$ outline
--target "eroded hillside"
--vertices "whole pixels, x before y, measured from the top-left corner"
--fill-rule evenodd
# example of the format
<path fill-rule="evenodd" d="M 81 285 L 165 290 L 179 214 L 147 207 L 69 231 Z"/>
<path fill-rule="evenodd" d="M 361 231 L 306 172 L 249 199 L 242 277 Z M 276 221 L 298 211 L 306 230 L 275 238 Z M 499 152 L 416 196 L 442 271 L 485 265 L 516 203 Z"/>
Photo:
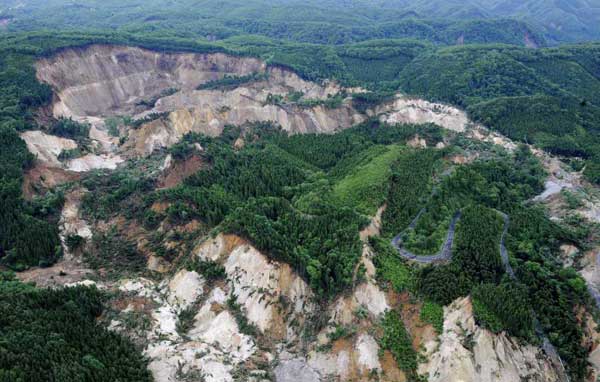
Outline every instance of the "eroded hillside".
<path fill-rule="evenodd" d="M 411 221 L 436 186 L 450 191 L 438 195 L 462 200 L 443 200 L 430 239 L 435 246 L 456 208 L 467 208 L 475 200 L 494 212 L 503 198 L 535 199 L 537 167 L 519 157 L 522 153 L 512 141 L 468 120 L 466 113 L 456 108 L 401 96 L 366 109 L 356 107 L 351 97 L 362 89 L 345 89 L 332 82 L 311 83 L 284 68 L 270 66 L 256 59 L 215 54 L 161 53 L 131 47 L 96 45 L 65 50 L 36 62 L 37 78 L 53 87 L 53 105 L 39 114 L 55 121 L 70 119 L 90 128 L 84 136 L 60 137 L 49 128 L 20 134 L 37 158 L 35 166 L 26 176 L 26 195 L 63 185 L 65 201 L 59 222 L 65 256 L 53 267 L 20 272 L 19 278 L 46 286 L 82 283 L 117 293 L 101 320 L 111 329 L 129 336 L 149 358 L 149 368 L 157 381 L 301 381 L 350 380 L 411 381 L 419 375 L 430 381 L 556 381 L 565 377 L 560 361 L 544 352 L 533 333 L 528 344 L 505 330 L 497 334 L 475 319 L 470 298 L 458 298 L 444 307 L 414 297 L 419 267 L 387 254 L 378 240 L 409 226 L 397 215 L 410 214 Z M 545 200 L 572 185 L 553 170 L 539 199 Z M 491 176 L 480 165 L 479 160 L 511 163 Z M 395 187 L 406 195 L 407 205 L 389 205 Z M 597 347 L 595 336 L 588 332 L 584 337 L 589 351 Z M 462 167 L 475 174 L 465 181 L 457 177 Z M 401 174 L 409 175 L 411 189 L 404 189 Z M 549 168 L 553 158 L 536 151 Z M 293 136 L 310 132 L 329 135 L 307 135 L 306 141 Z M 418 172 L 426 161 L 431 161 L 431 171 Z M 583 303 L 577 301 L 583 317 L 589 318 Z M 531 172 L 522 180 L 519 167 Z M 428 315 L 434 306 L 435 320 Z"/>
<path fill-rule="evenodd" d="M 86 48 L 66 50 L 51 58 L 39 61 L 37 65 L 38 79 L 53 86 L 58 97 L 52 108 L 54 116 L 94 121 L 93 117 L 129 116 L 137 120 L 153 114 L 167 113 L 167 117 L 151 126 L 145 126 L 129 137 L 144 154 L 161 145 L 177 142 L 183 134 L 192 131 L 218 136 L 227 124 L 240 125 L 248 121 L 277 121 L 285 130 L 295 133 L 318 132 L 329 133 L 358 123 L 363 119 L 342 100 L 332 108 L 303 106 L 296 104 L 284 104 L 284 98 L 293 92 L 306 100 L 324 100 L 341 90 L 333 84 L 318 85 L 303 80 L 286 69 L 269 67 L 257 59 L 227 56 L 223 54 L 163 54 L 137 48 L 94 45 Z M 214 83 L 225 77 L 231 77 L 233 85 Z M 166 142 L 159 140 L 161 132 Z M 215 84 L 213 89 L 206 84 Z"/>

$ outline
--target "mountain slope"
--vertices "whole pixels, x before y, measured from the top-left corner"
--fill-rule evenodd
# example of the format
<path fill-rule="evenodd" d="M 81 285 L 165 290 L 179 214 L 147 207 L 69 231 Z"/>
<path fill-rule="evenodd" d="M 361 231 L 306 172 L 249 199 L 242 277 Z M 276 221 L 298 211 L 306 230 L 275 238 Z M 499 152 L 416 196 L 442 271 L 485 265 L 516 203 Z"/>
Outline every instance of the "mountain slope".
<path fill-rule="evenodd" d="M 412 17 L 423 18 L 437 18 L 461 20 L 468 19 L 511 18 L 522 20 L 542 30 L 547 38 L 554 43 L 596 40 L 600 35 L 600 27 L 598 21 L 600 17 L 600 2 L 596 0 L 577 0 L 573 1 L 551 0 L 468 0 L 464 1 L 452 0 L 437 0 L 432 1 L 420 0 L 415 1 L 399 0 L 387 0 L 379 3 L 380 8 L 388 10 L 395 9 L 409 10 Z"/>
<path fill-rule="evenodd" d="M 15 1 L 3 0 L 0 4 L 0 16 L 6 19 L 9 27 L 19 29 L 92 27 L 96 28 L 117 27 L 133 30 L 153 31 L 159 28 L 187 34 L 192 33 L 221 38 L 243 33 L 256 33 L 271 37 L 318 43 L 345 43 L 385 37 L 418 37 L 418 29 L 424 25 L 436 28 L 437 37 L 427 36 L 429 40 L 448 44 L 456 41 L 445 29 L 470 29 L 472 23 L 485 23 L 495 19 L 509 19 L 520 20 L 516 24 L 506 21 L 496 20 L 465 41 L 480 42 L 487 41 L 521 43 L 517 40 L 485 38 L 487 34 L 529 28 L 529 35 L 536 36 L 539 44 L 545 38 L 552 43 L 588 41 L 600 38 L 600 2 L 596 0 L 529 0 L 525 1 L 505 0 L 442 0 L 428 1 L 386 0 L 375 2 L 360 0 L 334 1 L 316 1 L 280 0 L 276 2 L 261 0 L 243 1 L 187 0 L 175 2 L 149 1 L 130 1 L 126 3 L 112 0 L 106 1 L 88 0 L 75 3 L 59 0 L 44 1 L 34 0 Z M 382 27 L 394 25 L 394 33 L 383 35 Z M 443 19 L 445 26 L 438 24 Z"/>

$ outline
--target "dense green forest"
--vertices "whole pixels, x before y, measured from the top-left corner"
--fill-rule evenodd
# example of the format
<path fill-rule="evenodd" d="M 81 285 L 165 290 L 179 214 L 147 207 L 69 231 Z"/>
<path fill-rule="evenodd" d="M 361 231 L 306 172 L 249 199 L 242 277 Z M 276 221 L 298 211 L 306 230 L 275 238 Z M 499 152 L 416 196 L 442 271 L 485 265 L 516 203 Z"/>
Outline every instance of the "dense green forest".
<path fill-rule="evenodd" d="M 394 4 L 380 5 L 364 1 L 354 1 L 350 3 L 286 0 L 273 3 L 262 0 L 242 1 L 186 0 L 166 5 L 160 1 L 130 1 L 126 4 L 112 0 L 107 1 L 87 0 L 76 5 L 63 0 L 41 1 L 31 0 L 20 5 L 4 0 L 0 5 L 0 13 L 8 22 L 7 29 L 15 31 L 49 29 L 68 29 L 72 30 L 91 29 L 116 29 L 123 32 L 150 33 L 157 31 L 177 37 L 202 38 L 208 41 L 217 40 L 243 35 L 255 35 L 290 41 L 323 44 L 344 44 L 375 39 L 404 38 L 416 38 L 440 44 L 501 42 L 522 45 L 526 44 L 525 35 L 535 44 L 542 45 L 546 42 L 544 30 L 509 15 L 470 19 L 432 17 L 430 10 L 422 15 L 411 13 L 407 4 Z"/>
<path fill-rule="evenodd" d="M 26 1 L 4 0 L 0 3 L 0 15 L 9 20 L 8 28 L 14 30 L 81 28 L 110 29 L 148 33 L 160 30 L 181 37 L 202 37 L 206 39 L 221 39 L 242 34 L 253 34 L 295 41 L 328 44 L 348 43 L 378 38 L 413 37 L 446 44 L 481 42 L 499 42 L 524 44 L 526 38 L 535 43 L 591 40 L 600 37 L 600 30 L 597 25 L 598 7 L 590 0 L 582 0 L 575 3 L 546 0 L 529 0 L 518 2 L 507 0 L 463 1 L 449 0 L 389 0 L 373 2 L 362 0 L 341 1 L 257 0 L 244 1 L 184 0 L 166 3 L 156 0 L 145 1 L 133 0 L 125 3 L 113 0 L 85 0 L 76 4 L 63 0 L 30 0 Z"/>
<path fill-rule="evenodd" d="M 501 46 L 488 46 L 453 48 L 445 48 L 421 55 L 403 70 L 400 76 L 401 87 L 408 92 L 466 107 L 471 117 L 501 132 L 511 138 L 535 144 L 552 153 L 586 159 L 589 166 L 585 172 L 592 181 L 598 178 L 597 167 L 600 148 L 598 129 L 600 118 L 599 99 L 600 79 L 598 69 L 598 45 L 583 45 L 541 50 L 522 50 Z"/>
<path fill-rule="evenodd" d="M 34 158 L 28 151 L 24 141 L 18 136 L 17 131 L 27 127 L 31 109 L 44 104 L 50 97 L 50 90 L 35 80 L 30 58 L 3 56 L 0 60 L 0 123 L 0 264 L 7 264 L 17 269 L 22 269 L 30 265 L 43 265 L 53 263 L 61 254 L 55 212 L 61 208 L 61 198 L 54 201 L 52 211 L 43 211 L 35 206 L 45 201 L 25 202 L 21 196 L 21 187 L 23 172 L 31 166 Z"/>
<path fill-rule="evenodd" d="M 50 289 L 39 289 L 29 284 L 24 284 L 16 280 L 12 274 L 0 273 L 0 381 L 107 381 L 152 381 L 150 373 L 146 368 L 146 361 L 128 340 L 100 325 L 96 320 L 102 312 L 104 299 L 103 295 L 95 288 L 76 287 L 56 290 Z"/>

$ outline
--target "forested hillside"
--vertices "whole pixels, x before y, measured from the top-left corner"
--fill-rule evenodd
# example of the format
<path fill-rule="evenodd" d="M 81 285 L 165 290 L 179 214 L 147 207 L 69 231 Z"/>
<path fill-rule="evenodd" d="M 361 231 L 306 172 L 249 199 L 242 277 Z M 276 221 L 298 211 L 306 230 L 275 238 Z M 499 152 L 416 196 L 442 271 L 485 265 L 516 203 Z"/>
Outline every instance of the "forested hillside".
<path fill-rule="evenodd" d="M 600 14 L 600 3 L 595 0 L 561 1 L 544 0 L 540 1 L 532 0 L 521 1 L 505 0 L 486 0 L 482 1 L 474 0 L 460 1 L 456 0 L 424 1 L 389 0 L 382 2 L 387 6 L 400 6 L 407 7 L 420 15 L 427 15 L 440 18 L 461 19 L 484 19 L 496 17 L 509 17 L 527 21 L 542 30 L 548 39 L 553 42 L 568 42 L 594 40 L 598 38 L 599 29 L 597 19 Z"/>
<path fill-rule="evenodd" d="M 592 181 L 598 180 L 598 130 L 600 115 L 598 92 L 600 88 L 597 59 L 599 50 L 597 45 L 583 45 L 532 51 L 499 46 L 446 48 L 422 55 L 405 68 L 399 77 L 400 86 L 408 92 L 459 105 L 467 109 L 473 119 L 493 128 L 512 138 L 535 144 L 555 154 L 582 158 L 588 162 L 587 174 Z"/>
<path fill-rule="evenodd" d="M 70 33 L 51 37 L 44 33 L 35 33 L 27 35 L 7 35 L 2 50 L 9 52 L 21 52 L 29 57 L 50 52 L 63 46 L 93 42 L 133 43 L 146 47 L 171 51 L 182 50 L 201 52 L 224 52 L 261 57 L 271 64 L 289 67 L 310 80 L 336 79 L 346 85 L 367 87 L 378 93 L 380 101 L 385 93 L 399 91 L 457 105 L 468 110 L 472 118 L 515 139 L 535 144 L 553 153 L 580 158 L 587 162 L 586 173 L 594 181 L 600 179 L 599 170 L 597 125 L 600 118 L 598 91 L 600 87 L 600 72 L 597 58 L 599 49 L 596 44 L 577 45 L 535 50 L 498 45 L 486 45 L 440 48 L 415 40 L 377 40 L 348 45 L 334 46 L 290 43 L 258 37 L 240 36 L 217 42 L 200 43 L 189 39 L 160 38 L 145 34 Z M 33 81 L 31 71 L 19 63 L 30 58 L 10 54 L 4 60 L 6 81 L 14 81 L 13 70 L 27 81 Z M 14 113 L 14 94 L 9 90 L 5 94 L 11 99 L 4 112 L 8 116 Z M 36 94 L 23 99 L 20 104 L 40 102 Z M 39 86 L 33 82 L 17 91 L 22 92 Z M 39 93 L 44 98 L 48 93 Z"/>
<path fill-rule="evenodd" d="M 99 325 L 96 320 L 103 310 L 104 296 L 96 289 L 81 287 L 69 288 L 62 290 L 38 289 L 31 285 L 20 283 L 11 273 L 0 273 L 0 310 L 2 314 L 0 321 L 0 351 L 0 380 L 7 381 L 132 381 L 130 382 L 152 381 L 144 360 L 129 341 Z"/>
<path fill-rule="evenodd" d="M 452 103 L 468 109 L 474 119 L 515 139 L 536 144 L 553 153 L 582 158 L 587 162 L 586 173 L 593 182 L 600 179 L 599 141 L 597 127 L 600 116 L 599 102 L 600 74 L 596 57 L 599 48 L 595 45 L 573 46 L 540 50 L 517 49 L 504 46 L 478 46 L 435 49 L 428 44 L 404 40 L 385 40 L 338 47 L 290 44 L 254 38 L 235 38 L 222 43 L 196 43 L 186 39 L 168 40 L 136 35 L 106 34 L 67 34 L 52 37 L 41 32 L 27 35 L 14 35 L 4 40 L 1 79 L 3 84 L 1 117 L 6 171 L 5 193 L 3 213 L 4 230 L 28 237 L 27 229 L 35 227 L 38 232 L 45 223 L 40 218 L 52 220 L 52 215 L 41 216 L 32 209 L 26 209 L 19 200 L 18 190 L 8 191 L 19 184 L 20 174 L 30 161 L 14 132 L 32 127 L 31 110 L 49 101 L 49 88 L 37 84 L 31 64 L 34 57 L 64 46 L 93 42 L 133 43 L 156 49 L 185 50 L 204 52 L 220 51 L 264 57 L 271 63 L 291 67 L 307 79 L 335 78 L 343 83 L 368 87 L 381 94 L 397 89 L 436 100 Z M 60 250 L 55 239 L 45 239 L 56 235 L 48 226 L 49 235 L 36 235 L 44 244 L 27 245 L 31 249 L 14 257 L 32 262 L 52 260 Z M 2 235 L 8 262 L 12 248 L 24 248 L 15 234 Z M 25 219 L 37 219 L 35 224 L 25 223 Z"/>
<path fill-rule="evenodd" d="M 416 38 L 442 44 L 499 42 L 521 45 L 532 44 L 545 45 L 545 37 L 526 23 L 517 20 L 492 18 L 475 20 L 443 19 L 430 13 L 416 14 L 403 4 L 378 5 L 362 1 L 348 2 L 315 2 L 281 1 L 274 3 L 261 0 L 245 1 L 196 1 L 188 0 L 170 3 L 166 6 L 162 1 L 131 1 L 126 4 L 114 0 L 102 1 L 89 0 L 75 4 L 62 0 L 42 1 L 28 1 L 22 2 L 0 1 L 0 17 L 6 18 L 8 30 L 38 30 L 48 28 L 70 29 L 75 30 L 116 28 L 122 32 L 151 33 L 160 30 L 163 37 L 166 33 L 180 37 L 201 37 L 207 40 L 222 39 L 248 34 L 292 41 L 323 44 L 342 44 L 382 38 Z"/>
<path fill-rule="evenodd" d="M 216 2 L 212 0 L 196 1 L 190 0 L 168 3 L 157 1 L 131 1 L 126 4 L 114 0 L 102 1 L 88 0 L 74 4 L 62 0 L 40 1 L 33 0 L 21 1 L 3 0 L 0 4 L 0 16 L 9 20 L 9 29 L 72 28 L 120 28 L 126 31 L 151 33 L 156 30 L 170 31 L 180 36 L 202 36 L 209 39 L 220 39 L 242 34 L 253 34 L 296 41 L 329 44 L 341 44 L 380 38 L 419 38 L 442 44 L 498 42 L 521 44 L 535 44 L 588 41 L 600 37 L 597 19 L 600 13 L 600 4 L 595 0 L 580 0 L 576 2 L 532 1 L 517 2 L 506 0 L 480 1 L 420 1 L 390 0 L 372 3 L 363 0 L 345 1 L 311 1 L 281 0 L 274 3 L 261 0 Z"/>

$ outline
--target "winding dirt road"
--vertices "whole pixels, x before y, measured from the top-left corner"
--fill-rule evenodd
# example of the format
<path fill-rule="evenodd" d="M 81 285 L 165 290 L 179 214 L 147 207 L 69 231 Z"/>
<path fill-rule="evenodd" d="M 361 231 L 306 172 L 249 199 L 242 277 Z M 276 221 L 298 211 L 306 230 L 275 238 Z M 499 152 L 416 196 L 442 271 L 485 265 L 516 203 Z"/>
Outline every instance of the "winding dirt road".
<path fill-rule="evenodd" d="M 452 247 L 454 239 L 456 223 L 457 223 L 461 216 L 460 210 L 454 214 L 450 224 L 446 238 L 446 239 L 438 253 L 433 255 L 424 255 L 426 256 L 417 255 L 409 251 L 402 247 L 402 236 L 405 231 L 402 232 L 392 239 L 392 244 L 401 256 L 412 261 L 425 264 L 442 261 L 450 260 L 452 255 Z M 411 223 L 407 229 L 413 229 L 421 215 L 424 213 L 425 209 L 422 209 L 417 216 Z"/>

